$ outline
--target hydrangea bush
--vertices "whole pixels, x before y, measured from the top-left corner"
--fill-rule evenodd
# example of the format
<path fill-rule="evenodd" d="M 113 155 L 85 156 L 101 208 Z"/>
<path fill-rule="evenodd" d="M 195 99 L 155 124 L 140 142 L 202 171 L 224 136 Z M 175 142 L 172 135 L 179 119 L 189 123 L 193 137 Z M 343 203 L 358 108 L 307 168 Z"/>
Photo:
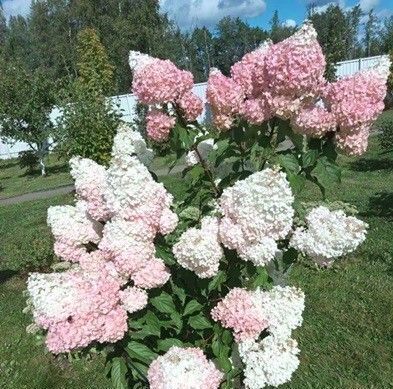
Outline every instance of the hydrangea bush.
<path fill-rule="evenodd" d="M 166 189 L 148 169 L 154 155 L 141 134 L 130 127 L 122 126 L 115 137 L 110 165 L 106 168 L 91 160 L 75 157 L 70 162 L 76 190 L 75 205 L 50 207 L 47 219 L 55 239 L 54 250 L 61 262 L 51 274 L 31 274 L 28 280 L 28 308 L 34 320 L 28 331 L 41 333 L 50 352 L 55 354 L 94 350 L 107 354 L 108 373 L 115 388 L 198 389 L 275 387 L 290 380 L 299 364 L 299 349 L 293 331 L 302 324 L 305 296 L 300 289 L 287 285 L 289 268 L 301 257 L 308 258 L 319 266 L 330 266 L 335 259 L 352 252 L 365 240 L 367 224 L 325 204 L 314 207 L 306 212 L 298 197 L 307 181 L 318 186 L 324 198 L 326 188 L 340 180 L 340 171 L 336 163 L 337 151 L 359 156 L 366 150 L 369 129 L 383 108 L 389 64 L 383 62 L 376 68 L 330 83 L 324 79 L 325 61 L 312 26 L 307 23 L 296 34 L 278 44 L 266 43 L 233 66 L 229 78 L 213 68 L 208 81 L 207 98 L 212 115 L 213 126 L 205 127 L 197 121 L 204 107 L 202 100 L 192 92 L 193 76 L 169 62 L 131 51 L 130 64 L 133 74 L 133 91 L 141 103 L 147 106 L 146 133 L 152 144 L 167 142 L 184 168 L 181 179 L 187 191 L 173 198 L 169 185 Z"/>

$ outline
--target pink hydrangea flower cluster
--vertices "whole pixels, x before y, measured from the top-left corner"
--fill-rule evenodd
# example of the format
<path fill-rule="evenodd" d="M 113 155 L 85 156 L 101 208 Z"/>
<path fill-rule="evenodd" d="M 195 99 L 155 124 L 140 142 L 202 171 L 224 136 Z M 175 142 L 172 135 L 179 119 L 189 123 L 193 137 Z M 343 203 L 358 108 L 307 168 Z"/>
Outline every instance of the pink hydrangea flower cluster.
<path fill-rule="evenodd" d="M 132 89 L 139 101 L 150 106 L 151 110 L 146 118 L 147 124 L 147 133 L 150 138 L 157 142 L 162 142 L 168 139 L 170 131 L 175 126 L 175 117 L 168 115 L 168 112 L 163 111 L 164 105 L 171 107 L 178 107 L 186 121 L 194 121 L 203 112 L 203 104 L 201 99 L 192 92 L 193 84 L 193 77 L 192 73 L 177 68 L 171 61 L 154 58 L 144 55 L 138 52 L 131 51 L 129 59 L 130 66 L 134 73 Z"/>
<path fill-rule="evenodd" d="M 328 83 L 324 78 L 326 63 L 314 29 L 308 21 L 294 35 L 283 41 L 276 44 L 267 42 L 259 48 L 245 56 L 231 67 L 231 77 L 226 77 L 213 68 L 208 81 L 207 98 L 213 113 L 213 121 L 217 128 L 223 131 L 230 129 L 237 117 L 243 118 L 252 124 L 260 124 L 274 116 L 289 120 L 295 132 L 313 137 L 321 137 L 328 133 L 337 131 L 336 138 L 338 147 L 349 154 L 361 154 L 366 150 L 369 129 L 383 108 L 383 102 L 386 92 L 386 82 L 389 72 L 390 62 L 386 57 L 376 68 L 345 78 L 333 83 Z"/>
<path fill-rule="evenodd" d="M 235 116 L 239 111 L 244 98 L 244 95 L 241 87 L 234 81 L 230 78 L 225 76 L 217 69 L 212 69 L 209 76 L 207 91 L 207 98 L 213 112 L 213 120 L 216 127 L 227 131 L 232 125 Z"/>
<path fill-rule="evenodd" d="M 236 341 L 241 342 L 250 339 L 256 339 L 266 328 L 273 337 L 284 339 L 290 337 L 292 330 L 301 325 L 302 321 L 302 313 L 304 309 L 304 293 L 297 288 L 276 286 L 271 291 L 263 291 L 259 289 L 253 291 L 249 291 L 245 289 L 237 288 L 232 289 L 217 305 L 211 312 L 212 318 L 216 321 L 220 321 L 225 328 L 229 328 L 233 330 Z"/>
<path fill-rule="evenodd" d="M 253 291 L 237 288 L 231 290 L 225 297 L 211 312 L 213 319 L 220 322 L 225 327 L 233 330 L 235 339 L 238 344 L 239 355 L 244 366 L 244 384 L 246 388 L 255 389 L 261 389 L 268 385 L 275 387 L 290 380 L 293 373 L 299 365 L 297 341 L 291 338 L 292 331 L 302 324 L 302 315 L 304 308 L 304 294 L 301 290 L 294 287 L 287 287 L 275 286 L 272 290 L 268 291 L 257 290 Z M 262 331 L 267 331 L 267 336 L 259 340 Z"/>
<path fill-rule="evenodd" d="M 60 273 L 43 274 L 35 273 L 31 274 L 28 280 L 27 288 L 36 324 L 47 331 L 46 344 L 49 350 L 54 353 L 60 353 L 70 351 L 77 348 L 85 347 L 94 341 L 102 342 L 115 342 L 123 337 L 127 329 L 127 316 L 126 311 L 122 305 L 119 297 L 121 282 L 112 264 L 105 261 L 98 252 L 90 254 L 90 258 L 85 258 L 79 267 Z M 90 261 L 97 265 L 91 266 Z"/>
<path fill-rule="evenodd" d="M 387 88 L 386 82 L 389 75 L 390 63 L 389 58 L 383 58 L 376 68 L 360 72 L 352 76 L 348 76 L 328 85 L 324 91 L 324 97 L 339 126 L 339 131 L 336 136 L 337 146 L 350 155 L 360 155 L 364 153 L 367 147 L 369 132 L 372 125 L 384 108 L 384 99 L 386 94 Z"/>
<path fill-rule="evenodd" d="M 174 126 L 176 122 L 175 116 L 174 118 L 165 113 L 158 110 L 154 109 L 147 114 L 146 119 L 146 128 L 147 134 L 149 138 L 157 142 L 162 142 L 168 139 L 171 130 Z"/>
<path fill-rule="evenodd" d="M 87 159 L 75 158 L 71 162 L 74 176 L 77 181 L 76 188 L 78 201 L 75 206 L 59 206 L 48 208 L 48 222 L 55 238 L 54 251 L 61 259 L 75 263 L 71 269 L 63 273 L 45 275 L 35 274 L 31 275 L 28 282 L 28 290 L 31 297 L 33 315 L 37 325 L 47 330 L 46 344 L 51 352 L 58 353 L 86 346 L 93 341 L 104 342 L 114 342 L 122 338 L 127 328 L 127 311 L 133 313 L 143 308 L 148 303 L 146 289 L 162 286 L 169 278 L 170 274 L 163 261 L 155 256 L 154 240 L 157 234 L 168 234 L 177 227 L 177 215 L 171 211 L 172 197 L 162 185 L 154 181 L 144 163 L 151 161 L 151 153 L 139 133 L 122 126 L 114 140 L 110 167 L 106 169 Z M 129 281 L 133 281 L 134 287 L 123 288 Z"/>
<path fill-rule="evenodd" d="M 325 68 L 325 60 L 317 40 L 316 32 L 310 24 L 306 23 L 299 31 L 289 38 L 275 45 L 267 42 L 256 50 L 245 55 L 242 60 L 232 66 L 230 78 L 221 75 L 214 70 L 209 77 L 207 97 L 213 111 L 215 123 L 220 130 L 227 130 L 231 126 L 236 115 L 243 117 L 251 123 L 260 124 L 274 115 L 286 118 L 292 117 L 304 102 L 319 93 L 325 82 L 323 76 Z M 231 95 L 236 94 L 236 98 Z"/>
<path fill-rule="evenodd" d="M 218 370 L 212 362 L 208 360 L 201 349 L 197 348 L 182 348 L 173 346 L 163 355 L 154 360 L 149 367 L 148 374 L 149 388 L 154 389 L 218 389 L 223 378 L 223 373 Z"/>

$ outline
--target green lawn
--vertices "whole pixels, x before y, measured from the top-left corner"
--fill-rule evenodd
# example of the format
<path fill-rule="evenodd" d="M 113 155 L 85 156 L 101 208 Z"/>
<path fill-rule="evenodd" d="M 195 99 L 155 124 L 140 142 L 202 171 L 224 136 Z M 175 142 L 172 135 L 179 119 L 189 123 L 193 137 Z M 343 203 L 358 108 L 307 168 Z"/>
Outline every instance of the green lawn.
<path fill-rule="evenodd" d="M 63 185 L 72 184 L 72 179 L 69 173 L 69 168 L 67 163 L 58 159 L 56 154 L 51 154 L 47 159 L 47 175 L 42 177 L 39 170 L 35 170 L 31 173 L 25 168 L 20 168 L 18 159 L 0 160 L 0 199 L 14 196 L 31 192 L 55 188 Z"/>
<path fill-rule="evenodd" d="M 306 308 L 303 326 L 295 332 L 301 348 L 301 364 L 291 384 L 283 387 L 300 389 L 309 388 L 393 388 L 393 382 L 393 170 L 393 153 L 380 155 L 375 137 L 368 153 L 360 159 L 341 157 L 340 163 L 344 167 L 342 185 L 329 191 L 329 199 L 346 201 L 358 207 L 361 218 L 369 223 L 370 229 L 366 243 L 352 256 L 341 261 L 332 269 L 318 271 L 300 264 L 295 267 L 291 276 L 291 283 L 302 287 L 306 294 Z M 11 277 L 0 284 L 0 310 L 3 314 L 0 323 L 0 363 L 1 387 L 13 389 L 26 388 L 44 389 L 49 388 L 87 388 L 102 389 L 111 387 L 103 376 L 103 360 L 98 357 L 92 361 L 75 361 L 70 364 L 64 357 L 55 359 L 44 353 L 43 347 L 35 344 L 31 335 L 25 334 L 25 327 L 28 323 L 27 318 L 21 312 L 25 303 L 22 294 L 24 280 L 5 270 L 1 274 L 3 278 Z M 50 235 L 45 223 L 46 209 L 49 205 L 70 202 L 71 196 L 60 196 L 53 199 L 0 208 L 1 225 L 0 229 L 1 243 L 0 247 L 1 269 L 19 269 L 37 263 L 30 258 L 37 256 L 37 247 L 44 247 L 43 265 L 50 260 Z M 163 178 L 170 191 L 179 194 L 183 189 L 181 180 L 175 176 Z M 320 193 L 311 186 L 302 194 L 305 200 L 317 199 Z"/>

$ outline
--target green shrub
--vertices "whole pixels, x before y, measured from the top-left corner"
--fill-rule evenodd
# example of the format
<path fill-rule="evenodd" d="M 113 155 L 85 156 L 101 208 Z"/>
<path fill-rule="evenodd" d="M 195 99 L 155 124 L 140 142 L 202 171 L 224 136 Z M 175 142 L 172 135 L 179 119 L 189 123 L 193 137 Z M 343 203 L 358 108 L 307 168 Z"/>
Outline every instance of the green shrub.
<path fill-rule="evenodd" d="M 378 120 L 375 126 L 379 133 L 379 140 L 382 148 L 387 151 L 393 150 L 393 110 L 384 112 Z"/>
<path fill-rule="evenodd" d="M 39 159 L 37 155 L 37 154 L 32 151 L 28 150 L 30 151 L 23 151 L 18 154 L 19 165 L 21 169 L 27 168 L 27 172 L 29 173 L 33 173 L 37 168 L 39 163 Z"/>

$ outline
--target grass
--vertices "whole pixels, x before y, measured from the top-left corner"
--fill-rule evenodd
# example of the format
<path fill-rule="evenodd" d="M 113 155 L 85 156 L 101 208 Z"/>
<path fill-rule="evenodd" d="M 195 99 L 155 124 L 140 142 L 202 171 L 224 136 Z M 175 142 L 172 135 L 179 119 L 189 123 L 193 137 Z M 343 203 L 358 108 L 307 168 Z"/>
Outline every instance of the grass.
<path fill-rule="evenodd" d="M 103 373 L 104 361 L 100 355 L 91 360 L 74 360 L 71 364 L 65 356 L 55 357 L 45 352 L 43 346 L 37 344 L 33 335 L 27 334 L 25 328 L 29 323 L 28 316 L 21 312 L 25 306 L 25 299 L 22 295 L 22 291 L 25 287 L 25 281 L 17 276 L 5 281 L 3 280 L 8 274 L 0 272 L 0 277 L 4 278 L 0 281 L 0 311 L 2 315 L 0 322 L 1 339 L 0 344 L 0 388 L 9 389 L 99 389 L 110 388 L 110 384 L 106 380 Z"/>
<path fill-rule="evenodd" d="M 64 196 L 59 196 L 48 199 L 28 202 L 7 206 L 0 206 L 0 234 L 1 238 L 0 251 L 0 271 L 7 270 L 22 272 L 32 269 L 44 268 L 52 262 L 53 254 L 53 244 L 49 228 L 46 224 L 47 212 L 47 208 L 52 205 L 57 205 L 71 202 L 73 198 L 69 195 Z"/>
<path fill-rule="evenodd" d="M 20 168 L 18 159 L 0 160 L 0 199 L 36 191 L 51 189 L 64 185 L 73 183 L 69 171 L 68 163 L 57 159 L 56 154 L 51 154 L 47 159 L 47 176 L 41 176 L 41 172 L 37 170 L 30 172 L 25 168 Z"/>
<path fill-rule="evenodd" d="M 355 254 L 338 262 L 333 269 L 319 271 L 301 264 L 296 265 L 291 275 L 291 284 L 300 286 L 306 292 L 306 307 L 303 326 L 297 330 L 295 337 L 299 342 L 301 363 L 290 384 L 282 387 L 295 389 L 314 388 L 393 388 L 393 287 L 393 153 L 381 155 L 375 138 L 373 138 L 369 151 L 361 158 L 340 157 L 340 163 L 343 167 L 342 185 L 338 188 L 332 188 L 328 194 L 329 200 L 339 200 L 354 204 L 359 209 L 359 216 L 370 225 L 367 241 Z M 49 388 L 89 388 L 102 389 L 111 387 L 103 375 L 103 360 L 99 357 L 91 361 L 75 361 L 71 364 L 64 358 L 55 358 L 43 353 L 44 347 L 36 345 L 33 336 L 25 334 L 24 327 L 28 324 L 27 317 L 21 313 L 25 302 L 22 294 L 24 280 L 5 270 L 0 275 L 8 279 L 0 284 L 0 310 L 3 314 L 0 323 L 0 368 L 1 380 L 0 387 L 13 389 L 28 388 L 44 389 Z M 7 269 L 6 258 L 12 258 L 12 263 L 30 264 L 28 260 L 36 249 L 26 237 L 35 236 L 36 241 L 50 242 L 49 232 L 45 225 L 46 209 L 49 205 L 71 202 L 70 196 L 61 196 L 56 198 L 0 208 L 2 242 L 0 246 L 3 270 Z M 177 196 L 184 190 L 181 179 L 175 176 L 163 178 L 168 189 Z M 318 190 L 310 186 L 303 194 L 303 200 L 315 200 L 319 195 Z"/>

